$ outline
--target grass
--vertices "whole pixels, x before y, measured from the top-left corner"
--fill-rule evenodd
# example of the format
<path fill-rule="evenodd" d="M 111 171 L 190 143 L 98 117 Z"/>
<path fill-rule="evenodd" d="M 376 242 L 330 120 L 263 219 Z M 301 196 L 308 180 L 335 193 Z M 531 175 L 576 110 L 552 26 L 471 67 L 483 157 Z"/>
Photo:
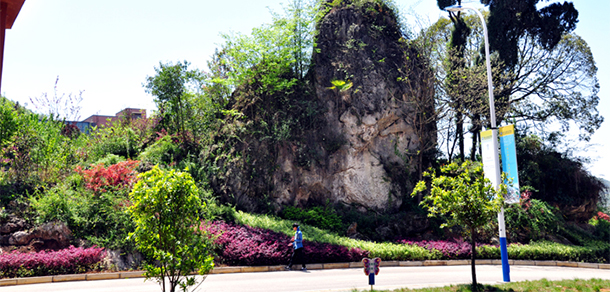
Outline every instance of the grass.
<path fill-rule="evenodd" d="M 359 248 L 369 251 L 371 257 L 378 257 L 385 261 L 394 260 L 409 261 L 435 260 L 442 259 L 442 253 L 431 251 L 419 246 L 392 243 L 388 242 L 379 243 L 348 238 L 329 231 L 302 224 L 302 228 L 306 239 L 312 241 L 340 245 L 350 248 Z M 571 246 L 558 243 L 541 241 L 528 244 L 511 244 L 508 248 L 509 258 L 517 260 L 548 260 L 605 263 L 609 261 L 610 249 L 610 243 L 604 242 L 594 242 L 585 246 Z M 279 219 L 272 216 L 252 214 L 239 211 L 235 213 L 235 223 L 277 231 L 292 236 L 292 221 Z M 477 259 L 500 259 L 500 249 L 495 246 L 479 246 L 477 250 Z"/>
<path fill-rule="evenodd" d="M 331 232 L 314 227 L 302 224 L 302 229 L 307 240 L 318 242 L 341 245 L 350 248 L 360 248 L 369 251 L 371 257 L 379 257 L 383 260 L 422 260 L 433 259 L 435 255 L 424 248 L 417 246 L 389 243 L 379 243 L 353 239 L 341 236 Z M 292 227 L 292 221 L 284 220 L 269 216 L 263 215 L 257 215 L 246 213 L 240 211 L 235 213 L 236 223 L 272 230 L 278 232 L 284 233 L 290 236 L 294 234 Z"/>
<path fill-rule="evenodd" d="M 507 283 L 495 285 L 479 285 L 478 291 L 519 292 L 548 292 L 581 291 L 610 292 L 610 280 L 595 279 L 587 280 L 583 280 L 577 279 L 573 280 L 551 281 L 544 279 L 536 281 L 530 281 Z M 372 290 L 379 292 L 383 291 L 402 292 L 471 292 L 472 288 L 471 285 L 452 285 L 452 286 L 433 288 L 413 289 L 404 288 L 395 290 Z"/>

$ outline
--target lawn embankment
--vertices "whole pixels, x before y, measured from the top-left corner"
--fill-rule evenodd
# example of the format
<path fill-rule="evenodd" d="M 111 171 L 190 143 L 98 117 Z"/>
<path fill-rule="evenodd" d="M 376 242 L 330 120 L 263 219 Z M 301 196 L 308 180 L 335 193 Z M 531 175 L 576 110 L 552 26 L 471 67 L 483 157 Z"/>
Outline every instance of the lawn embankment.
<path fill-rule="evenodd" d="M 312 241 L 340 245 L 350 248 L 359 248 L 370 252 L 370 257 L 379 257 L 383 260 L 397 260 L 406 261 L 458 259 L 469 258 L 469 254 L 461 254 L 449 252 L 444 249 L 454 248 L 449 244 L 440 245 L 430 244 L 423 247 L 416 244 L 402 244 L 385 242 L 381 243 L 353 239 L 345 237 L 314 227 L 304 225 L 302 228 L 306 239 Z M 601 241 L 587 240 L 581 242 L 581 245 L 568 245 L 545 241 L 533 242 L 529 244 L 510 244 L 508 248 L 509 259 L 518 260 L 545 260 L 610 263 L 610 243 Z M 271 230 L 289 235 L 293 235 L 292 222 L 265 215 L 258 215 L 241 212 L 235 212 L 235 223 Z M 500 250 L 498 246 L 488 245 L 479 245 L 477 249 L 477 259 L 500 259 Z"/>
<path fill-rule="evenodd" d="M 542 280 L 507 283 L 492 285 L 478 285 L 478 291 L 515 292 L 517 291 L 540 292 L 571 291 L 587 291 L 610 292 L 610 280 L 595 279 L 585 280 L 578 279 L 572 280 L 550 281 L 543 279 Z M 472 285 L 453 285 L 451 286 L 433 288 L 411 289 L 404 288 L 393 290 L 372 290 L 379 292 L 385 291 L 398 292 L 472 292 Z"/>

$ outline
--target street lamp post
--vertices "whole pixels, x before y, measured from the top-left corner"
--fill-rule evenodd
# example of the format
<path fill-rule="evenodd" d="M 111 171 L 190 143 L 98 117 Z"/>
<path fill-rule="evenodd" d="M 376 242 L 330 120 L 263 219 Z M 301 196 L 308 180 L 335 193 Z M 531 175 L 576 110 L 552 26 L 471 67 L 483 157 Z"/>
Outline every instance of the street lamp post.
<path fill-rule="evenodd" d="M 489 101 L 490 111 L 490 124 L 492 132 L 493 169 L 495 173 L 487 175 L 496 189 L 499 189 L 500 179 L 501 181 L 499 164 L 498 141 L 498 130 L 496 124 L 496 120 L 493 88 L 488 35 L 486 24 L 484 17 L 479 10 L 472 7 L 459 5 L 455 5 L 444 8 L 446 11 L 457 12 L 467 9 L 472 10 L 478 15 L 482 23 L 484 37 L 486 62 L 488 82 Z M 503 206 L 498 215 L 498 221 L 499 229 L 503 278 L 504 282 L 510 282 L 510 270 L 508 262 L 507 246 L 505 225 L 504 212 Z"/>

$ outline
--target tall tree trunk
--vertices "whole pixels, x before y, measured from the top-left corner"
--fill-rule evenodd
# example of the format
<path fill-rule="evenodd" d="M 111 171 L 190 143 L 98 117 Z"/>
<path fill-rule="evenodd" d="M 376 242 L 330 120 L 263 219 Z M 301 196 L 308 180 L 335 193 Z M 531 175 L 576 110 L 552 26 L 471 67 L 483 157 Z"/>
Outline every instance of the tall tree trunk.
<path fill-rule="evenodd" d="M 472 146 L 470 156 L 470 160 L 475 161 L 476 155 L 478 151 L 479 147 L 477 147 L 480 138 L 479 134 L 481 130 L 481 127 L 478 122 L 473 122 L 473 125 L 471 129 L 472 139 Z M 480 115 L 476 113 L 472 119 L 473 121 L 477 121 L 480 120 Z"/>
<path fill-rule="evenodd" d="M 465 148 L 464 144 L 463 115 L 460 111 L 457 115 L 456 128 L 456 134 L 458 141 L 459 153 L 459 157 L 461 161 L 465 161 Z"/>
<path fill-rule="evenodd" d="M 470 230 L 471 234 L 471 263 L 472 283 L 472 290 L 473 292 L 477 292 L 478 288 L 476 276 L 475 262 L 476 256 L 476 251 L 475 234 L 475 230 L 474 226 L 471 226 Z"/>

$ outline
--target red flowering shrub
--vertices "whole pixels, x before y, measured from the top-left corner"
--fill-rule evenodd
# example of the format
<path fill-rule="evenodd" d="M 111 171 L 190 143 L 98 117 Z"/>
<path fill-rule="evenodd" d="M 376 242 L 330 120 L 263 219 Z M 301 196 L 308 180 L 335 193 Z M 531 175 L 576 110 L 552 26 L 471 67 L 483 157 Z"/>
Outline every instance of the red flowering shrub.
<path fill-rule="evenodd" d="M 601 212 L 598 212 L 596 217 L 599 219 L 604 220 L 608 222 L 610 222 L 610 217 L 609 215 L 604 213 L 600 211 Z"/>
<path fill-rule="evenodd" d="M 75 171 L 84 177 L 86 183 L 86 187 L 98 194 L 111 190 L 115 190 L 119 188 L 131 188 L 136 178 L 137 174 L 135 169 L 140 161 L 128 160 L 126 161 L 119 162 L 106 168 L 103 164 L 93 165 L 91 169 L 83 169 L 79 166 L 76 167 Z"/>
<path fill-rule="evenodd" d="M 248 265 L 248 266 L 271 265 L 278 265 L 287 264 L 293 248 L 289 245 L 291 237 L 284 234 L 264 229 L 224 223 L 216 221 L 206 227 L 211 233 L 217 235 L 215 243 L 218 244 L 216 260 L 220 263 L 233 266 Z M 304 240 L 304 256 L 307 262 L 312 263 L 319 263 L 342 262 L 359 261 L 368 256 L 368 252 L 357 248 L 349 249 L 343 246 L 334 245 L 325 243 L 320 243 Z"/>
<path fill-rule="evenodd" d="M 97 269 L 105 254 L 104 249 L 99 247 L 83 248 L 76 248 L 72 246 L 64 250 L 45 252 L 47 251 L 24 253 L 15 251 L 10 253 L 0 254 L 0 278 L 24 277 L 33 276 L 41 276 L 63 274 L 83 273 Z"/>

